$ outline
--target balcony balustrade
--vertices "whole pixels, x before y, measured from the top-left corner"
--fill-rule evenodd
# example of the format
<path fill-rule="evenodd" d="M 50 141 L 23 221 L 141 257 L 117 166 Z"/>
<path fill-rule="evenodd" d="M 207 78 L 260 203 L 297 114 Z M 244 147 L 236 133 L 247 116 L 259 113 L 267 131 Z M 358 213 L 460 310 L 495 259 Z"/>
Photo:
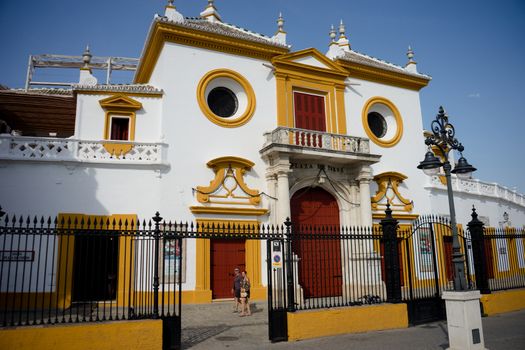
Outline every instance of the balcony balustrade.
<path fill-rule="evenodd" d="M 30 137 L 6 135 L 0 135 L 0 160 L 25 161 L 74 162 L 121 164 L 164 165 L 166 153 L 167 144 L 158 142 L 157 143 L 122 141 L 103 140 L 99 141 L 40 137 Z M 119 148 L 126 149 L 126 152 L 116 153 L 112 153 L 107 149 L 117 149 Z"/>

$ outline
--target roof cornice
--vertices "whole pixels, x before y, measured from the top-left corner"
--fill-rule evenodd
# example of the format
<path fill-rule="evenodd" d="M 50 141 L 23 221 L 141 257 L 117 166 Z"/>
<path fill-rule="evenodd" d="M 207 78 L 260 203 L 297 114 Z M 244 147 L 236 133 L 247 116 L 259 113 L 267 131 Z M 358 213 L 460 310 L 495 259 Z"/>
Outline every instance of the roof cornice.
<path fill-rule="evenodd" d="M 252 41 L 193 28 L 182 24 L 156 19 L 153 24 L 146 43 L 143 52 L 133 83 L 148 83 L 163 46 L 165 42 L 169 42 L 196 47 L 238 55 L 261 59 L 270 61 L 273 57 L 290 52 L 287 47 L 279 46 L 271 42 L 265 43 L 258 41 Z"/>
<path fill-rule="evenodd" d="M 354 78 L 366 80 L 385 84 L 418 91 L 427 85 L 431 79 L 428 77 L 418 77 L 402 73 L 398 73 L 393 71 L 370 66 L 340 59 L 336 59 L 335 62 L 345 69 L 346 69 L 350 78 Z"/>

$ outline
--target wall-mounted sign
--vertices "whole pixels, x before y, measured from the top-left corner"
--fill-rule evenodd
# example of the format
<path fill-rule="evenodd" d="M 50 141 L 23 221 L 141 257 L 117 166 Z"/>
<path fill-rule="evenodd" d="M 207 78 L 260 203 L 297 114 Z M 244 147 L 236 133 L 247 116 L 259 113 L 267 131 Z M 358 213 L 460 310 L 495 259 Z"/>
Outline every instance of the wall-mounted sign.
<path fill-rule="evenodd" d="M 282 257 L 281 246 L 280 242 L 273 242 L 272 253 L 272 266 L 278 268 L 282 268 Z"/>
<path fill-rule="evenodd" d="M 0 261 L 4 261 L 25 262 L 30 262 L 34 261 L 35 253 L 34 251 L 14 250 L 7 250 L 3 251 L 0 251 Z"/>

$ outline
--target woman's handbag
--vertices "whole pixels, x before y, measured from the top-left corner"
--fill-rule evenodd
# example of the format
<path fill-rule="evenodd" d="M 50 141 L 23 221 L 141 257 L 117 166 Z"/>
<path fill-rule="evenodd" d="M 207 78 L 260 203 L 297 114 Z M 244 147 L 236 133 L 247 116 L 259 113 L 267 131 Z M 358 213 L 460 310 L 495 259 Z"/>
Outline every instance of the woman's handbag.
<path fill-rule="evenodd" d="M 241 288 L 241 292 L 240 294 L 241 298 L 246 298 L 247 296 L 247 291 L 243 288 Z"/>

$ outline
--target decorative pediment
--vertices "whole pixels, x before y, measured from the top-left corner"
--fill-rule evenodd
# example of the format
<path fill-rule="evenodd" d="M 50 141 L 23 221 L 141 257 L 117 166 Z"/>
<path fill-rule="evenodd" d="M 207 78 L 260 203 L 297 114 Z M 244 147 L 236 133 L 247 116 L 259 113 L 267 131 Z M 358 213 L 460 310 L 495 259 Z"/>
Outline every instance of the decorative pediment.
<path fill-rule="evenodd" d="M 328 77 L 343 80 L 347 78 L 347 72 L 324 55 L 314 48 L 310 48 L 303 50 L 278 56 L 272 59 L 272 64 L 278 69 L 285 69 L 289 71 L 309 71 L 320 76 Z"/>
<path fill-rule="evenodd" d="M 378 185 L 378 189 L 374 197 L 371 198 L 372 209 L 376 211 L 384 211 L 388 203 L 393 211 L 398 211 L 411 212 L 413 208 L 413 202 L 410 200 L 402 196 L 399 189 L 399 185 L 408 177 L 398 172 L 387 172 L 374 176 L 374 180 Z"/>
<path fill-rule="evenodd" d="M 213 170 L 215 174 L 215 178 L 210 182 L 209 186 L 197 186 L 196 190 L 197 194 L 197 199 L 200 203 L 219 204 L 248 205 L 256 206 L 260 204 L 260 193 L 258 190 L 250 189 L 245 182 L 244 175 L 253 168 L 254 163 L 246 159 L 230 156 L 215 159 L 208 162 L 207 166 Z"/>
<path fill-rule="evenodd" d="M 119 94 L 100 100 L 99 102 L 102 107 L 108 110 L 123 110 L 134 111 L 142 109 L 142 104 L 138 101 L 121 94 Z"/>

